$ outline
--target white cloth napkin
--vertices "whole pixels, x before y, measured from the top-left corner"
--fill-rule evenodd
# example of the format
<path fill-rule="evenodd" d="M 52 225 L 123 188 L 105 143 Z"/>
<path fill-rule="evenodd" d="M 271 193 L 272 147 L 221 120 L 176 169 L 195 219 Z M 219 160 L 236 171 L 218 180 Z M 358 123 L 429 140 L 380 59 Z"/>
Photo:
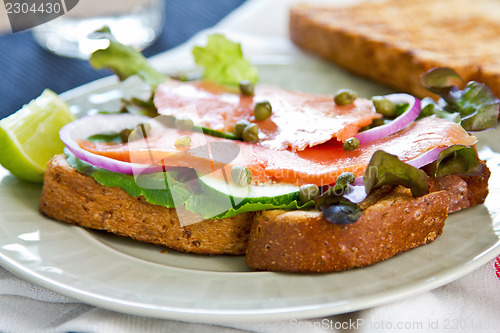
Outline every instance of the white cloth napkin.
<path fill-rule="evenodd" d="M 437 289 L 397 302 L 365 310 L 347 314 L 315 319 L 272 322 L 239 323 L 216 325 L 187 323 L 178 321 L 148 318 L 118 313 L 83 304 L 18 278 L 4 269 L 0 267 L 0 332 L 170 332 L 220 332 L 224 333 L 237 332 L 261 332 L 268 333 L 295 332 L 299 333 L 306 332 L 500 332 L 500 256 L 477 270 L 456 281 Z"/>

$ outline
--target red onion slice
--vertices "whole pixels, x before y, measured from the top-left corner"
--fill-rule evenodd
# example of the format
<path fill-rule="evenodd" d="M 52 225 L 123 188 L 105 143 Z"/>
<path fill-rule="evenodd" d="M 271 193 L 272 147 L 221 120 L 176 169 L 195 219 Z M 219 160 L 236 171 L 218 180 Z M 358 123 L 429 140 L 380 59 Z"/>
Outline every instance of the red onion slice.
<path fill-rule="evenodd" d="M 78 158 L 100 168 L 115 172 L 126 174 L 137 174 L 157 172 L 161 172 L 163 167 L 159 166 L 145 165 L 120 161 L 92 153 L 81 148 L 77 141 L 87 139 L 93 135 L 109 132 L 118 132 L 126 128 L 134 128 L 140 124 L 150 121 L 151 118 L 144 116 L 125 114 L 119 114 L 117 115 L 100 115 L 86 116 L 76 120 L 64 126 L 59 133 L 61 139 L 67 148 Z"/>
<path fill-rule="evenodd" d="M 438 158 L 440 153 L 445 149 L 448 147 L 438 147 L 426 152 L 415 158 L 411 160 L 406 162 L 408 164 L 417 168 L 420 168 L 433 162 Z"/>
<path fill-rule="evenodd" d="M 396 104 L 407 103 L 409 104 L 408 109 L 398 117 L 389 123 L 358 133 L 355 137 L 359 140 L 360 144 L 368 143 L 380 139 L 397 132 L 403 129 L 416 119 L 420 112 L 420 100 L 408 94 L 392 94 L 384 96 L 384 97 Z"/>

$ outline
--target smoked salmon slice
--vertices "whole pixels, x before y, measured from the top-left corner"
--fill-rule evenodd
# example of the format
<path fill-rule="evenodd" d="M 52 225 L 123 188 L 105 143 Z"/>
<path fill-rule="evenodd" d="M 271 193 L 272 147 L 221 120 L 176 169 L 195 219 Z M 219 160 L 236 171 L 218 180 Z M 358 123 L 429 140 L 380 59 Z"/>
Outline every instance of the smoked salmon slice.
<path fill-rule="evenodd" d="M 325 185 L 334 183 L 338 175 L 347 171 L 352 172 L 357 176 L 363 175 L 374 152 L 380 149 L 397 156 L 403 161 L 409 161 L 434 148 L 456 145 L 473 146 L 476 142 L 476 138 L 468 133 L 458 124 L 432 116 L 416 121 L 400 132 L 361 146 L 356 151 L 344 151 L 342 144 L 335 140 L 300 151 L 282 150 L 278 151 L 266 146 L 208 136 L 201 133 L 185 132 L 170 128 L 152 133 L 145 139 L 123 144 L 95 143 L 84 140 L 79 142 L 80 146 L 87 151 L 121 161 L 148 164 L 154 163 L 172 167 L 190 167 L 203 174 L 208 174 L 222 167 L 230 169 L 233 164 L 247 167 L 252 171 L 253 182 L 281 181 L 298 185 L 308 184 Z M 174 146 L 177 138 L 188 134 L 192 139 L 190 147 L 182 148 Z M 229 149 L 231 145 L 237 149 L 237 153 L 228 156 Z M 217 148 L 224 144 L 223 150 Z"/>
<path fill-rule="evenodd" d="M 342 142 L 357 134 L 360 128 L 371 124 L 373 120 L 382 116 L 374 111 L 372 102 L 358 97 L 352 105 L 339 106 L 334 103 L 332 96 L 295 92 L 266 85 L 255 86 L 255 96 L 244 96 L 225 87 L 212 82 L 200 81 L 184 83 L 173 80 L 169 80 L 156 89 L 154 102 L 160 114 L 178 116 L 180 108 L 195 105 L 199 117 L 193 120 L 200 125 L 213 129 L 231 132 L 238 120 L 245 119 L 258 124 L 260 130 L 259 145 L 276 150 L 285 150 L 300 151 L 326 142 L 334 138 Z M 271 105 L 273 111 L 271 117 L 263 121 L 255 121 L 253 114 L 254 104 L 260 101 L 268 101 Z"/>

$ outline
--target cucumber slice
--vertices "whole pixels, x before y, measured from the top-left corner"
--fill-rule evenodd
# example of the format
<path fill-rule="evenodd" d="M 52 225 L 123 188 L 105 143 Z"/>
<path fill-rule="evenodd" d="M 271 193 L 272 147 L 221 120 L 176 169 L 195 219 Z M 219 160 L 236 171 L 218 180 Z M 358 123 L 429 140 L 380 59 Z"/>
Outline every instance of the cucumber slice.
<path fill-rule="evenodd" d="M 286 204 L 299 199 L 299 187 L 293 184 L 285 183 L 266 184 L 261 186 L 248 184 L 250 185 L 242 187 L 237 185 L 231 180 L 229 175 L 225 178 L 221 171 L 220 177 L 215 177 L 211 175 L 207 175 L 199 177 L 199 180 L 205 185 L 213 190 L 230 197 L 235 205 L 242 203 L 251 203 L 258 202 L 263 203 Z"/>

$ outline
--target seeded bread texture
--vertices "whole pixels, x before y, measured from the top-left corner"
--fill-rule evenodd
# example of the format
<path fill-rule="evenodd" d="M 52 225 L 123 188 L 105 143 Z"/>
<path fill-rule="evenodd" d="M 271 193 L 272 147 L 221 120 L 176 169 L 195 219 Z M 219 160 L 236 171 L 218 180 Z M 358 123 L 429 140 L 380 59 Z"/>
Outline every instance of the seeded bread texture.
<path fill-rule="evenodd" d="M 223 254 L 240 255 L 245 253 L 250 229 L 254 213 L 244 213 L 231 218 L 216 220 L 209 220 L 183 227 L 179 223 L 176 210 L 148 203 L 141 197 L 133 198 L 122 189 L 117 187 L 106 187 L 99 184 L 91 177 L 81 174 L 68 165 L 64 156 L 60 155 L 51 160 L 46 171 L 40 204 L 40 211 L 44 214 L 57 220 L 89 228 L 108 231 L 112 233 L 133 238 L 139 241 L 163 245 L 179 251 L 203 254 Z"/>
<path fill-rule="evenodd" d="M 452 67 L 462 76 L 465 82 L 473 80 L 485 83 L 497 97 L 500 96 L 500 66 L 498 59 L 500 24 L 500 2 L 492 0 L 479 0 L 475 1 L 463 0 L 387 0 L 383 1 L 367 1 L 348 7 L 321 6 L 305 4 L 297 4 L 290 11 L 290 37 L 293 42 L 303 49 L 327 59 L 356 74 L 404 92 L 408 92 L 419 97 L 431 95 L 420 83 L 420 75 L 431 68 L 439 66 Z"/>
<path fill-rule="evenodd" d="M 413 198 L 407 189 L 398 188 L 364 210 L 362 215 L 355 223 L 346 225 L 336 225 L 327 221 L 319 211 L 288 212 L 277 210 L 257 215 L 250 236 L 246 259 L 248 265 L 254 269 L 305 273 L 338 271 L 365 266 L 381 261 L 421 245 L 432 242 L 442 233 L 448 210 L 448 194 L 444 191 L 435 192 L 418 198 Z"/>
<path fill-rule="evenodd" d="M 133 198 L 120 188 L 102 186 L 91 177 L 80 173 L 68 165 L 64 156 L 60 155 L 51 160 L 46 171 L 40 204 L 40 211 L 47 216 L 60 221 L 88 228 L 107 231 L 118 235 L 127 236 L 140 241 L 162 245 L 179 251 L 213 255 L 220 254 L 241 255 L 246 253 L 248 265 L 257 270 L 300 272 L 326 272 L 348 269 L 372 264 L 436 239 L 441 234 L 448 211 L 456 211 L 483 202 L 488 192 L 487 186 L 489 171 L 486 167 L 483 175 L 471 177 L 451 176 L 430 180 L 431 194 L 418 198 L 413 198 L 407 189 L 386 187 L 375 190 L 360 206 L 363 210 L 361 218 L 354 224 L 342 226 L 333 224 L 325 220 L 320 212 L 315 210 L 297 211 L 272 210 L 253 213 L 244 213 L 231 218 L 216 220 L 209 220 L 183 227 L 178 222 L 176 210 L 148 203 L 141 197 Z"/>

